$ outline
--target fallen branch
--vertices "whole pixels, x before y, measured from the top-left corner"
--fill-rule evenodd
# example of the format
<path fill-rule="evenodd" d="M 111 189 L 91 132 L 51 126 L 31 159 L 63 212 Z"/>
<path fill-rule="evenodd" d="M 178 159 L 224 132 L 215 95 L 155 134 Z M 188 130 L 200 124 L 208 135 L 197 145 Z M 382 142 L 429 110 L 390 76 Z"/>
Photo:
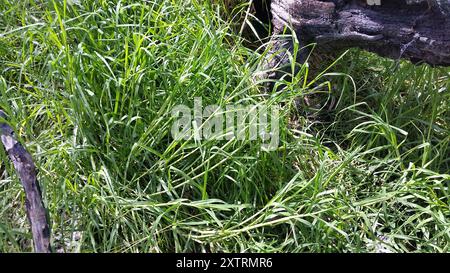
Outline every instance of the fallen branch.
<path fill-rule="evenodd" d="M 381 6 L 371 6 L 364 0 L 272 0 L 271 8 L 273 29 L 275 36 L 283 33 L 286 27 L 291 27 L 296 34 L 302 46 L 315 42 L 318 52 L 336 54 L 349 48 L 356 47 L 393 59 L 407 59 L 414 63 L 427 63 L 434 66 L 450 66 L 450 14 L 446 11 L 428 7 L 427 1 L 386 0 L 381 2 Z M 274 52 L 284 49 L 292 50 L 292 41 L 275 38 Z M 277 56 L 277 61 L 285 64 L 288 60 L 282 56 Z M 450 6 L 450 1 L 445 4 L 439 4 L 445 7 Z M 272 62 L 272 67 L 277 63 Z"/>
<path fill-rule="evenodd" d="M 21 144 L 15 139 L 13 129 L 7 124 L 0 121 L 0 131 L 1 141 L 18 174 L 26 195 L 26 209 L 27 215 L 31 228 L 35 248 L 35 252 L 46 253 L 51 252 L 50 241 L 50 231 L 46 211 L 42 199 L 41 191 L 37 179 L 35 166 L 31 156 Z M 0 112 L 0 118 L 6 119 L 6 116 L 1 109 Z"/>

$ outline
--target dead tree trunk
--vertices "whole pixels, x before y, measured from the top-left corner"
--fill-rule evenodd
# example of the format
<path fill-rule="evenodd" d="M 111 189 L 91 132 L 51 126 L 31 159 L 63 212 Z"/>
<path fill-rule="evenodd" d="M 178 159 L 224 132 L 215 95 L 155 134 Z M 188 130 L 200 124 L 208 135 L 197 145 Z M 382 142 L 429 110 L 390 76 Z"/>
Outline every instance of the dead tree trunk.
<path fill-rule="evenodd" d="M 0 134 L 3 145 L 18 174 L 26 195 L 26 210 L 28 219 L 30 224 L 34 242 L 35 252 L 46 253 L 51 252 L 50 243 L 50 234 L 46 211 L 42 199 L 41 191 L 37 179 L 35 166 L 31 156 L 27 151 L 15 138 L 13 129 L 7 123 L 0 122 Z M 6 117 L 2 110 L 0 110 L 0 118 L 6 119 Z"/>
<path fill-rule="evenodd" d="M 440 13 L 435 9 L 429 9 L 427 0 L 381 0 L 381 5 L 375 6 L 366 4 L 373 1 L 361 0 L 272 0 L 271 6 L 272 22 L 275 36 L 284 33 L 287 27 L 291 27 L 296 34 L 302 46 L 315 43 L 319 52 L 330 53 L 338 53 L 348 48 L 357 47 L 393 59 L 407 59 L 414 63 L 427 63 L 434 66 L 450 66 L 450 13 Z M 292 40 L 280 38 L 274 38 L 274 52 L 283 49 L 292 49 Z M 271 62 L 271 66 L 275 66 L 277 62 L 286 63 L 288 58 L 280 54 Z M 450 6 L 450 2 L 444 2 L 440 0 L 443 5 Z"/>

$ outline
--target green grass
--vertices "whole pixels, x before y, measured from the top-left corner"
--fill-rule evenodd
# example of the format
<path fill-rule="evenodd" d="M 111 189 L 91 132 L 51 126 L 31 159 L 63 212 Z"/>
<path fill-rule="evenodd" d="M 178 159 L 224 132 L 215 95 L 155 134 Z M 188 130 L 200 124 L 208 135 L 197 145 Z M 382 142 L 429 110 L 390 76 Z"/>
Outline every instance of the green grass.
<path fill-rule="evenodd" d="M 258 76 L 267 53 L 246 48 L 235 27 L 237 18 L 244 18 L 245 13 L 236 13 L 234 23 L 223 19 L 221 5 L 199 0 L 99 1 L 76 1 L 0 0 L 0 106 L 9 116 L 9 121 L 36 161 L 46 206 L 50 214 L 53 245 L 57 251 L 80 252 L 371 252 L 380 250 L 396 252 L 450 252 L 449 168 L 450 162 L 450 70 L 395 62 L 356 50 L 350 51 L 332 67 L 332 92 L 338 99 L 337 109 L 329 113 L 330 121 L 321 125 L 301 116 L 293 120 L 293 99 L 318 90 L 304 78 L 308 71 L 306 66 L 278 92 L 261 96 L 264 85 Z M 259 141 L 176 141 L 170 135 L 172 108 L 180 103 L 192 106 L 195 97 L 202 97 L 204 105 L 211 104 L 261 103 L 282 105 L 280 128 L 281 143 L 276 151 L 262 151 Z M 2 150 L 0 154 L 3 164 L 0 175 L 0 252 L 32 251 L 31 236 L 24 209 L 24 194 L 14 170 Z"/>

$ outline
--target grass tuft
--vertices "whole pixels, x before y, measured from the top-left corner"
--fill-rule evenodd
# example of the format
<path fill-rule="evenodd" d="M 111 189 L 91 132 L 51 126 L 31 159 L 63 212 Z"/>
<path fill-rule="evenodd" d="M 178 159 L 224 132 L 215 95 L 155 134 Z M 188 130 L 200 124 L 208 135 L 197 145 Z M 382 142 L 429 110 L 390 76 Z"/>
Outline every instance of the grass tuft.
<path fill-rule="evenodd" d="M 0 5 L 0 106 L 8 115 L 19 136 L 33 155 L 39 170 L 39 178 L 51 219 L 53 246 L 60 252 L 439 252 L 448 252 L 450 243 L 449 174 L 450 157 L 450 70 L 395 62 L 353 49 L 326 72 L 325 77 L 331 78 L 329 93 L 337 98 L 337 107 L 329 112 L 330 120 L 324 124 L 301 116 L 293 119 L 295 99 L 320 90 L 307 80 L 308 70 L 306 66 L 279 91 L 268 96 L 260 95 L 264 84 L 257 80 L 266 54 L 246 48 L 234 21 L 247 15 L 248 5 L 238 5 L 230 18 L 222 15 L 227 1 L 89 1 L 71 1 L 1 0 Z M 274 151 L 262 151 L 259 142 L 231 140 L 174 140 L 170 133 L 173 120 L 171 113 L 174 106 L 184 104 L 192 107 L 195 97 L 202 97 L 203 105 L 254 104 L 282 104 L 280 124 L 280 147 Z M 24 196 L 18 179 L 2 151 L 0 175 L 0 252 L 32 251 L 32 244 L 24 209 Z"/>

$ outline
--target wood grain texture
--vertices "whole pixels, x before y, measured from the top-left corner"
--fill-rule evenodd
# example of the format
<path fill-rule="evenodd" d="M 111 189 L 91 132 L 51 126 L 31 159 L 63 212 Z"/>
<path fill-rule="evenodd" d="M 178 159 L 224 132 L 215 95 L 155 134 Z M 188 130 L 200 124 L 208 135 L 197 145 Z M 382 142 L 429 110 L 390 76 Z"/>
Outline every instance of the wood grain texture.
<path fill-rule="evenodd" d="M 280 34 L 285 32 L 286 27 L 290 27 L 296 34 L 302 46 L 312 43 L 316 43 L 318 52 L 337 54 L 349 48 L 357 47 L 391 59 L 407 59 L 414 63 L 427 63 L 434 66 L 450 66 L 450 16 L 428 8 L 428 4 L 424 0 L 409 4 L 404 0 L 396 0 L 382 1 L 382 6 L 373 6 L 367 5 L 367 1 L 360 0 L 272 0 L 271 9 L 274 32 L 274 53 L 284 49 L 292 50 L 292 41 L 285 38 L 275 38 Z M 271 62 L 271 66 L 288 61 L 283 55 L 279 55 Z"/>

